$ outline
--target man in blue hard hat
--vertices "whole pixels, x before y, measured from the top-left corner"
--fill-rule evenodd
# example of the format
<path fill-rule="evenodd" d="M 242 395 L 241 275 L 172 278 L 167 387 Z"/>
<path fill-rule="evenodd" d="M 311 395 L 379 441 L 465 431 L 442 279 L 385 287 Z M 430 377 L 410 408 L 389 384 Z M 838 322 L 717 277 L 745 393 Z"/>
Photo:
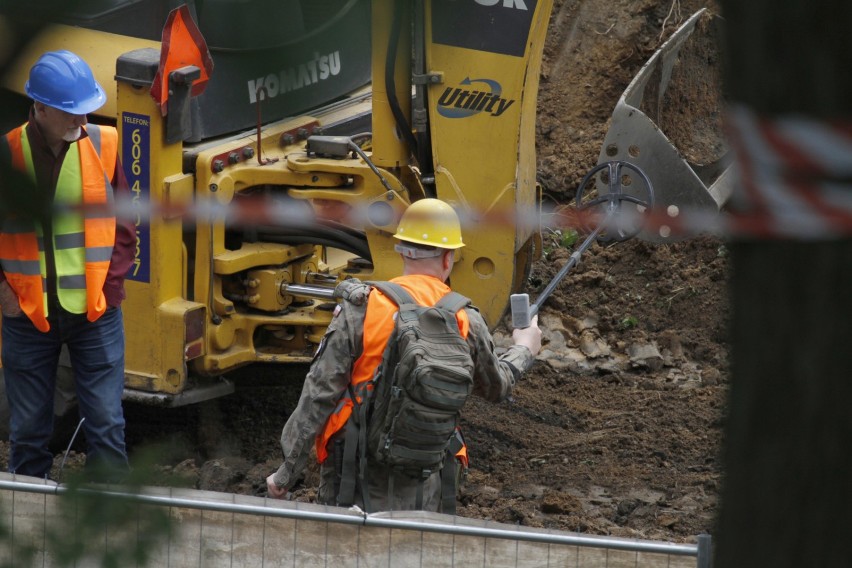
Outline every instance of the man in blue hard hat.
<path fill-rule="evenodd" d="M 87 449 L 87 466 L 105 466 L 111 479 L 128 468 L 121 399 L 124 383 L 124 331 L 120 305 L 124 297 L 123 281 L 133 260 L 135 238 L 133 226 L 125 219 L 117 219 L 114 210 L 115 197 L 130 194 L 119 160 L 116 128 L 88 124 L 86 115 L 101 107 L 108 98 L 85 61 L 68 50 L 45 52 L 32 67 L 24 89 L 33 102 L 28 121 L 0 138 L 0 157 L 31 179 L 31 186 L 10 189 L 34 193 L 29 200 L 40 205 L 35 211 L 7 211 L 0 219 L 0 308 L 2 312 L 2 361 L 10 413 L 10 442 L 9 471 L 46 479 L 54 461 L 48 445 L 53 429 L 54 388 L 61 346 L 68 346 Z"/>

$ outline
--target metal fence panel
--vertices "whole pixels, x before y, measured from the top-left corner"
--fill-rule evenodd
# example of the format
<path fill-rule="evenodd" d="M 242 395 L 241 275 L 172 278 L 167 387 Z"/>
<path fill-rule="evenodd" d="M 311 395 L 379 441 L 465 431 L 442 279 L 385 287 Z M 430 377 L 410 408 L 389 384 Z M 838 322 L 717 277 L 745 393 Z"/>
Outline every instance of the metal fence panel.
<path fill-rule="evenodd" d="M 78 566 L 97 565 L 104 553 L 117 552 L 128 546 L 143 546 L 149 557 L 148 565 L 170 568 L 211 568 L 243 566 L 279 567 L 438 568 L 470 567 L 651 568 L 710 568 L 710 536 L 701 536 L 700 546 L 593 536 L 537 529 L 422 512 L 395 512 L 370 515 L 344 509 L 211 492 L 146 487 L 139 493 L 126 493 L 112 488 L 83 490 L 97 505 L 114 506 L 116 500 L 128 508 L 118 510 L 129 523 L 108 524 L 98 533 L 90 530 L 84 516 L 100 514 L 88 505 L 69 508 L 70 490 L 52 483 L 0 474 L 0 523 L 12 532 L 12 540 L 0 541 L 0 559 L 15 561 L 21 545 L 34 550 L 34 561 L 27 564 L 49 568 L 60 564 L 48 542 L 51 532 L 62 531 L 85 542 L 86 555 Z M 173 522 L 173 532 L 157 540 L 143 528 L 151 512 L 158 512 Z"/>

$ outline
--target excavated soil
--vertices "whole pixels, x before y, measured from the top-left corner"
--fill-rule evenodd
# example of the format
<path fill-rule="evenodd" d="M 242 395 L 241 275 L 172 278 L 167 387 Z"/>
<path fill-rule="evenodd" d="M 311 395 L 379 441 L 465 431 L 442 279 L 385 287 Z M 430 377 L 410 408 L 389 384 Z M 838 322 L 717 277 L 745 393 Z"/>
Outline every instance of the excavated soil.
<path fill-rule="evenodd" d="M 715 238 L 701 237 L 670 244 L 650 244 L 637 239 L 605 246 L 594 245 L 546 303 L 540 319 L 547 343 L 534 370 L 522 381 L 512 402 L 496 407 L 475 399 L 465 410 L 465 432 L 472 449 L 472 467 L 462 499 L 461 515 L 588 533 L 691 542 L 698 533 L 712 532 L 721 476 L 719 457 L 728 381 L 728 351 L 726 343 L 728 261 L 724 244 Z M 586 172 L 596 164 L 611 113 L 624 88 L 656 48 L 686 19 L 703 6 L 718 15 L 716 4 L 708 1 L 555 1 L 545 53 L 540 94 L 538 133 L 539 178 L 552 201 L 560 205 L 570 199 Z M 703 32 L 684 47 L 655 120 L 691 163 L 703 164 L 718 159 L 722 147 L 720 69 L 716 31 L 705 16 L 696 27 Z M 530 282 L 531 291 L 542 288 L 567 261 L 570 250 L 556 246 L 563 235 L 545 231 L 545 259 L 535 264 Z"/>
<path fill-rule="evenodd" d="M 511 401 L 496 405 L 472 398 L 464 410 L 463 427 L 470 448 L 471 468 L 460 498 L 462 516 L 594 534 L 685 541 L 712 530 L 721 476 L 719 457 L 728 377 L 728 351 L 726 343 L 728 262 L 724 243 L 712 237 L 700 237 L 670 244 L 650 244 L 637 239 L 605 246 L 594 244 L 545 305 L 540 316 L 546 344 L 534 368 L 522 379 Z M 556 0 L 542 70 L 538 127 L 539 177 L 549 204 L 568 203 L 586 172 L 595 165 L 614 105 L 633 75 L 675 27 L 701 7 L 716 8 L 710 0 Z M 159 451 L 155 466 L 174 483 L 212 490 L 265 495 L 265 477 L 279 465 L 279 432 L 297 400 L 305 367 L 251 367 L 232 377 L 238 385 L 236 394 L 216 402 L 178 410 L 155 410 L 127 405 L 128 439 L 135 460 L 142 460 L 143 449 L 156 441 Z M 663 131 L 690 136 L 685 152 L 698 164 L 719 149 L 718 115 L 707 116 L 707 105 L 719 105 L 717 91 L 706 91 L 708 78 L 718 73 L 716 53 L 705 44 L 687 55 L 700 74 L 681 80 L 666 98 Z M 565 230 L 544 229 L 544 258 L 534 264 L 528 290 L 534 297 L 569 258 Z M 313 499 L 315 478 L 309 475 L 307 487 L 296 494 L 299 500 Z M 495 333 L 498 345 L 508 344 L 505 327 Z M 709 103 L 695 104 L 690 93 L 707 98 Z M 73 455 L 66 468 L 79 463 L 80 455 Z"/>

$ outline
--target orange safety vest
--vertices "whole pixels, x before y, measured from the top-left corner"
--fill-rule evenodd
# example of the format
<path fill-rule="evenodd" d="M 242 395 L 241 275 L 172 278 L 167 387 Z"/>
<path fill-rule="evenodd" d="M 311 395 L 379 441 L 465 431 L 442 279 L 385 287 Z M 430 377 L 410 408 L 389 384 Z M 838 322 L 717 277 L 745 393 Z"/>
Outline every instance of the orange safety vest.
<path fill-rule="evenodd" d="M 378 290 L 374 289 L 370 293 L 363 325 L 363 352 L 353 365 L 350 381 L 358 403 L 362 400 L 363 389 L 372 387 L 370 382 L 379 366 L 388 341 L 395 327 L 395 316 L 399 307 Z M 418 304 L 432 306 L 451 291 L 447 285 L 435 277 L 423 275 L 409 275 L 395 278 L 390 281 L 402 286 Z M 316 439 L 316 451 L 318 462 L 323 463 L 328 458 L 327 445 L 333 435 L 342 429 L 351 416 L 354 404 L 348 390 L 327 421 L 324 428 Z M 462 337 L 467 338 L 470 325 L 466 310 L 460 310 L 456 316 Z"/>
<path fill-rule="evenodd" d="M 104 207 L 112 204 L 114 199 L 111 179 L 117 164 L 117 132 L 115 128 L 95 125 L 86 125 L 88 136 L 75 142 L 79 153 L 80 184 L 82 197 L 85 256 L 85 268 L 87 319 L 94 322 L 107 310 L 106 299 L 103 291 L 115 242 L 116 221 L 113 213 L 104 213 Z M 46 271 L 42 257 L 44 250 L 37 237 L 34 223 L 28 222 L 25 226 L 14 218 L 4 221 L 0 230 L 0 261 L 8 282 L 17 295 L 22 310 L 40 331 L 47 332 L 50 328 L 47 320 Z M 24 124 L 8 133 L 4 139 L 10 150 L 12 166 L 21 172 L 28 173 L 36 181 Z"/>

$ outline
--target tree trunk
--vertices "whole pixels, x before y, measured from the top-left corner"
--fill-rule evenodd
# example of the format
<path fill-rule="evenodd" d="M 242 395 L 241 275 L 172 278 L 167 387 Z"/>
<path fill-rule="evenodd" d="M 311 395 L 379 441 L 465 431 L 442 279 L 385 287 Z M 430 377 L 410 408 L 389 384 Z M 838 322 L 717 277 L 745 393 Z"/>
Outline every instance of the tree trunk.
<path fill-rule="evenodd" d="M 836 119 L 841 117 L 852 118 L 852 28 L 852 4 L 846 0 L 719 0 L 725 22 L 725 91 L 730 99 L 745 104 L 762 113 L 773 115 L 799 113 L 816 118 Z"/>
<path fill-rule="evenodd" d="M 848 566 L 852 553 L 848 507 L 852 502 L 852 409 L 852 293 L 852 241 L 822 243 L 768 242 L 737 243 L 732 248 L 732 379 L 724 461 L 725 472 L 715 566 L 819 567 Z"/>
<path fill-rule="evenodd" d="M 852 270 L 852 240 L 739 240 L 731 243 L 732 277 L 730 284 L 733 317 L 731 333 L 732 374 L 724 453 L 724 476 L 714 566 L 820 567 L 849 566 L 852 553 L 847 506 L 852 505 Z M 766 0 L 721 0 L 726 26 L 726 93 L 729 99 L 767 118 L 796 115 L 834 123 L 852 118 L 852 2 L 845 0 L 782 2 Z M 852 153 L 845 176 L 834 180 L 852 192 Z"/>

